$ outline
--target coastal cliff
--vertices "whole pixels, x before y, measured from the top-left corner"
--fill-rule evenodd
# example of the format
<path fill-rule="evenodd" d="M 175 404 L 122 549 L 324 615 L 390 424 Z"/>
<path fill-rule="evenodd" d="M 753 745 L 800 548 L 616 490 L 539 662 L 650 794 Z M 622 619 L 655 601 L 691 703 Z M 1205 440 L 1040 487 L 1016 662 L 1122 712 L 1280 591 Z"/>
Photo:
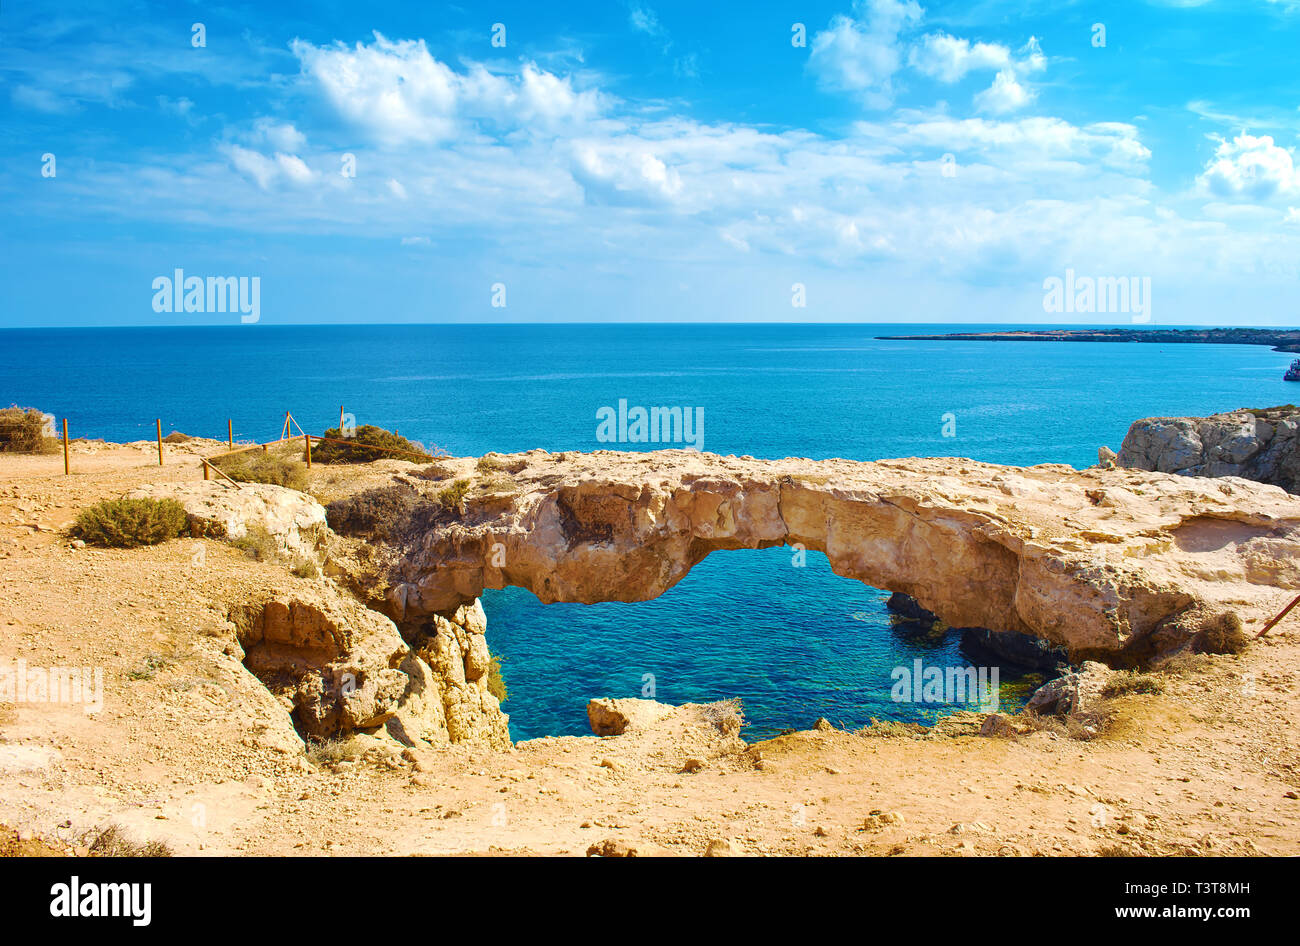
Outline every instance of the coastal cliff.
<path fill-rule="evenodd" d="M 1259 410 L 1240 410 L 1203 417 L 1146 418 L 1132 423 L 1115 461 L 1117 465 L 1131 469 L 1210 477 L 1234 476 L 1278 486 L 1292 493 L 1300 493 L 1300 409 L 1288 406 Z"/>

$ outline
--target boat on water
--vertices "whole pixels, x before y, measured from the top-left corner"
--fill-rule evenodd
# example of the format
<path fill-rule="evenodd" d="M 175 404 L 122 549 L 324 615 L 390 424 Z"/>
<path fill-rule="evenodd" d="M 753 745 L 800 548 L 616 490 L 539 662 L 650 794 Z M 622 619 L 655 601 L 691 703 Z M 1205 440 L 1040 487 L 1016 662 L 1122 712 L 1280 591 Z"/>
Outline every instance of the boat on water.
<path fill-rule="evenodd" d="M 1296 359 L 1292 363 L 1284 375 L 1284 380 L 1289 381 L 1295 381 L 1300 382 L 1300 359 Z"/>

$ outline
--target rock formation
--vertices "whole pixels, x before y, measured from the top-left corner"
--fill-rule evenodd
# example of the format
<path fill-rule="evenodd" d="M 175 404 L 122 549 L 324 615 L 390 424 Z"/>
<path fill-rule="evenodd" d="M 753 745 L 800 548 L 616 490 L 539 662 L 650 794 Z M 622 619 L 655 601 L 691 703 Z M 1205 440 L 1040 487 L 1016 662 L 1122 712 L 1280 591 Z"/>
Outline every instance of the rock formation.
<path fill-rule="evenodd" d="M 237 539 L 246 536 L 251 528 L 262 528 L 286 552 L 310 552 L 314 547 L 314 531 L 326 527 L 325 508 L 310 496 L 295 490 L 270 484 L 246 483 L 237 488 L 215 480 L 181 484 L 145 485 L 126 494 L 128 498 L 171 498 L 181 502 L 189 516 L 192 532 L 217 538 Z"/>
<path fill-rule="evenodd" d="M 272 691 L 305 734 L 318 738 L 381 728 L 405 745 L 463 743 L 503 748 L 509 747 L 508 718 L 487 689 L 488 652 L 484 636 L 487 621 L 478 602 L 446 614 L 434 615 L 408 645 L 389 618 L 369 609 L 323 582 L 309 588 L 274 592 L 230 611 L 244 665 Z"/>
<path fill-rule="evenodd" d="M 1116 462 L 1121 466 L 1133 469 L 1174 473 L 1187 476 L 1240 477 L 1279 486 L 1292 493 L 1300 493 L 1300 408 L 1279 407 L 1256 411 L 1240 410 L 1206 417 L 1146 418 L 1132 424 L 1125 438 Z"/>
<path fill-rule="evenodd" d="M 425 472 L 395 477 L 412 494 L 404 543 L 382 577 L 390 613 L 404 626 L 474 601 L 485 587 L 524 586 L 545 602 L 637 601 L 662 595 L 712 551 L 794 545 L 825 552 L 835 573 L 910 595 L 949 624 L 1021 632 L 1067 648 L 1073 660 L 1097 656 L 1129 663 L 1186 644 L 1204 624 L 1236 610 L 1247 624 L 1272 614 L 1300 587 L 1300 507 L 1280 489 L 1241 480 L 1215 481 L 1120 469 L 1076 471 L 1060 464 L 1015 469 L 960 459 L 911 459 L 874 462 L 792 459 L 770 461 L 687 452 L 559 454 L 534 451 L 494 461 L 489 472 L 470 459 L 442 461 Z"/>

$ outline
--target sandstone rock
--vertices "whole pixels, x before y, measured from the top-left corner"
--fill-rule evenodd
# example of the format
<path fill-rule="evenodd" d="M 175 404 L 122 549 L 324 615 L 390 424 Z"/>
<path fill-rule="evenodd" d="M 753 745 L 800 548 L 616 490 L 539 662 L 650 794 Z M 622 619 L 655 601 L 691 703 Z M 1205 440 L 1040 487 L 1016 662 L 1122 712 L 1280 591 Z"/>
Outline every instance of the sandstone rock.
<path fill-rule="evenodd" d="M 269 484 L 245 483 L 238 490 L 227 483 L 210 480 L 196 482 L 144 486 L 126 493 L 128 498 L 174 498 L 182 504 L 190 518 L 192 532 L 216 538 L 239 538 L 247 535 L 251 527 L 263 527 L 285 551 L 307 553 L 314 550 L 313 532 L 326 527 L 325 508 L 312 497 L 288 488 Z"/>
<path fill-rule="evenodd" d="M 1103 445 L 1098 448 L 1098 466 L 1107 469 L 1114 467 L 1119 456 L 1108 447 Z"/>
<path fill-rule="evenodd" d="M 894 812 L 879 810 L 872 810 L 865 819 L 862 830 L 869 832 L 879 832 L 888 828 L 902 825 L 905 820 L 902 815 Z"/>
<path fill-rule="evenodd" d="M 1026 703 L 1026 710 L 1043 715 L 1068 715 L 1087 711 L 1098 701 L 1107 681 L 1114 671 L 1099 663 L 1088 661 L 1076 672 L 1070 673 L 1048 682 L 1037 689 Z"/>
<path fill-rule="evenodd" d="M 834 731 L 835 727 L 826 718 L 822 717 L 816 720 L 812 729 L 819 731 Z"/>
<path fill-rule="evenodd" d="M 484 587 L 524 586 L 545 602 L 637 601 L 661 595 L 711 551 L 799 544 L 826 553 L 835 573 L 910 595 L 952 627 L 982 627 L 1031 635 L 1067 649 L 1073 660 L 1115 655 L 1145 659 L 1153 646 L 1151 632 L 1172 616 L 1194 606 L 1241 609 L 1243 620 L 1277 612 L 1287 589 L 1300 588 L 1300 510 L 1280 489 L 1242 480 L 1216 481 L 1125 469 L 1076 471 L 1058 464 L 1017 469 L 944 458 L 880 461 L 747 460 L 682 451 L 517 456 L 510 493 L 470 489 L 461 511 L 430 517 L 392 557 L 382 578 L 394 616 L 404 627 L 472 604 Z M 1242 455 L 1241 444 L 1219 443 L 1223 462 Z"/>
<path fill-rule="evenodd" d="M 679 771 L 684 774 L 691 774 L 696 773 L 702 770 L 706 767 L 705 761 L 694 757 L 692 757 L 685 760 Z"/>
<path fill-rule="evenodd" d="M 705 857 L 730 857 L 733 853 L 731 841 L 727 839 L 711 839 L 708 843 L 703 855 Z"/>
<path fill-rule="evenodd" d="M 621 735 L 629 729 L 642 729 L 650 726 L 674 710 L 673 706 L 650 700 L 623 698 L 619 699 L 594 699 L 588 702 L 587 714 L 593 733 L 599 736 Z"/>
<path fill-rule="evenodd" d="M 631 857 L 662 856 L 667 853 L 664 849 L 641 842 L 612 838 L 608 838 L 589 846 L 586 853 L 587 857 Z"/>
<path fill-rule="evenodd" d="M 421 651 L 414 654 L 390 619 L 367 608 L 325 583 L 310 591 L 267 595 L 233 609 L 230 613 L 245 665 L 291 708 L 301 730 L 319 739 L 384 726 L 386 734 L 406 745 L 464 743 L 500 748 L 509 748 L 508 718 L 501 712 L 499 702 L 478 683 L 467 681 L 461 642 L 468 632 L 439 615 L 440 637 L 433 646 L 423 638 Z"/>

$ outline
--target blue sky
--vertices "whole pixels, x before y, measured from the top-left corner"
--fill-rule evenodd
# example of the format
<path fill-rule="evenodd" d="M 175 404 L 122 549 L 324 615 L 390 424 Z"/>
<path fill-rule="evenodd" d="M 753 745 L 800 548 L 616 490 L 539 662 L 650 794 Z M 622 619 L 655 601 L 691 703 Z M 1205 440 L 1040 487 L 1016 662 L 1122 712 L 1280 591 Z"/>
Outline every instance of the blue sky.
<path fill-rule="evenodd" d="M 673 320 L 1124 322 L 1128 317 L 1044 314 L 1044 279 L 1065 274 L 1149 277 L 1156 324 L 1296 324 L 1300 184 L 1294 153 L 1300 128 L 1300 0 L 916 3 L 911 0 L 719 4 L 654 2 L 436 4 L 432 3 L 5 3 L 0 11 L 3 326 L 236 323 L 229 313 L 155 313 L 151 281 L 164 274 L 260 277 L 260 323 Z M 193 24 L 202 23 L 206 46 L 195 47 Z M 504 307 L 493 307 L 495 285 L 505 286 Z M 807 305 L 792 306 L 796 282 Z"/>

